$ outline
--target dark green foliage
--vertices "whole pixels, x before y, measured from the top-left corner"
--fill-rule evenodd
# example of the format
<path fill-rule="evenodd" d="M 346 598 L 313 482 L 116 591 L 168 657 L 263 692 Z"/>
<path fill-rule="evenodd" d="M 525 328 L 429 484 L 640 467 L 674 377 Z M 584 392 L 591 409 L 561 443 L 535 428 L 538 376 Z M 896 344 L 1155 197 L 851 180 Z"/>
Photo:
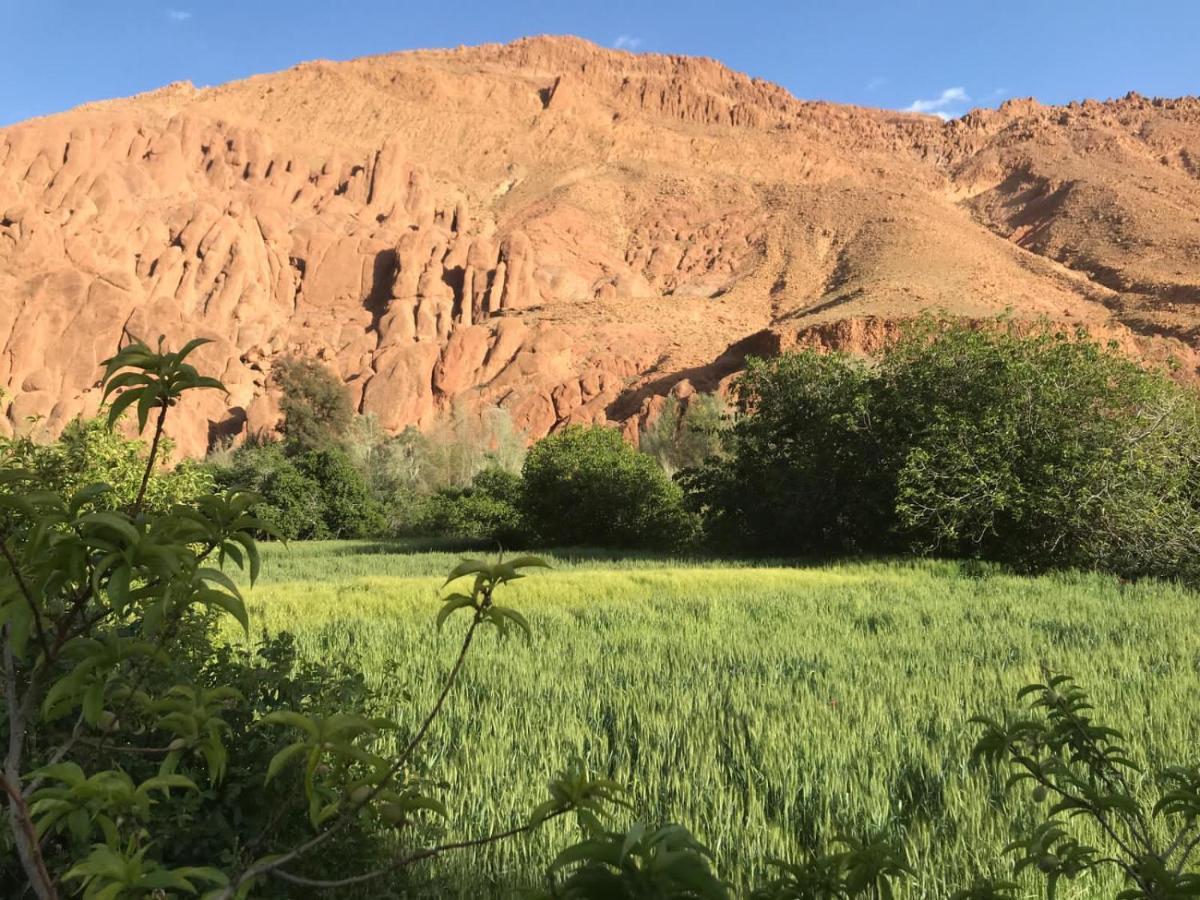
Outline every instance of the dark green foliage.
<path fill-rule="evenodd" d="M 738 404 L 752 413 L 738 417 L 727 436 L 729 455 L 681 477 L 694 505 L 704 510 L 709 537 L 717 544 L 790 554 L 845 552 L 878 546 L 887 525 L 885 489 L 872 430 L 873 376 L 863 363 L 847 355 L 801 352 L 767 360 L 752 359 L 735 387 Z"/>
<path fill-rule="evenodd" d="M 246 446 L 236 452 L 229 467 L 215 470 L 218 484 L 252 490 L 263 498 L 255 512 L 280 537 L 287 539 L 320 539 L 365 537 L 380 534 L 384 528 L 384 520 L 361 473 L 342 450 L 332 447 L 288 455 L 280 445 Z"/>
<path fill-rule="evenodd" d="M 172 770 L 205 787 L 201 792 L 177 792 L 169 802 L 151 805 L 146 826 L 163 852 L 163 863 L 172 867 L 237 865 L 235 849 L 255 841 L 261 853 L 282 852 L 309 837 L 301 773 L 291 770 L 268 783 L 264 775 L 273 756 L 284 746 L 281 735 L 261 728 L 261 718 L 282 706 L 320 717 L 348 709 L 372 709 L 377 701 L 355 666 L 345 659 L 316 664 L 300 657 L 289 634 L 266 637 L 251 650 L 212 641 L 212 621 L 200 616 L 183 626 L 171 657 L 153 665 L 146 680 L 164 684 L 193 683 L 206 692 L 236 692 L 220 703 L 224 746 L 229 750 L 222 780 L 210 780 L 205 755 L 178 754 Z M 113 737 L 108 747 L 93 741 L 78 747 L 73 759 L 88 773 L 119 766 L 138 784 L 157 775 L 163 762 L 160 754 L 129 754 L 125 737 Z M 323 859 L 321 870 L 325 876 L 348 874 L 381 862 L 389 846 L 383 834 L 356 825 L 338 838 L 335 850 Z M 51 868 L 67 869 L 71 858 L 86 854 L 89 845 L 72 840 L 69 831 L 44 846 Z M 23 879 L 16 857 L 0 861 L 0 896 L 19 896 Z M 30 755 L 68 739 L 73 722 L 59 719 L 41 731 Z M 132 707 L 125 712 L 122 733 L 153 730 L 154 717 Z M 291 897 L 289 890 L 273 890 L 263 896 Z"/>
<path fill-rule="evenodd" d="M 288 358 L 278 362 L 273 366 L 272 375 L 281 392 L 280 405 L 284 415 L 282 431 L 287 442 L 300 449 L 325 449 L 340 443 L 350 428 L 354 415 L 347 390 L 339 378 L 319 361 L 305 358 Z"/>
<path fill-rule="evenodd" d="M 737 390 L 744 413 L 728 434 L 730 458 L 683 476 L 693 506 L 704 511 L 711 538 L 750 549 L 799 554 L 839 551 L 893 552 L 903 550 L 996 560 L 1024 569 L 1071 566 L 1104 568 L 1126 574 L 1182 575 L 1195 571 L 1200 539 L 1200 406 L 1194 393 L 1080 335 L 1022 334 L 1002 323 L 983 329 L 925 321 L 917 325 L 873 367 L 843 355 L 809 351 L 751 363 Z"/>
<path fill-rule="evenodd" d="M 668 548 L 677 546 L 689 536 L 690 520 L 682 507 L 682 492 L 651 458 L 634 450 L 614 428 L 571 426 L 539 442 L 530 450 L 523 468 L 524 489 L 523 508 L 527 523 L 543 542 L 561 545 L 585 545 L 632 548 L 645 547 Z"/>
<path fill-rule="evenodd" d="M 516 547 L 526 542 L 526 529 L 521 511 L 523 484 L 520 476 L 497 467 L 478 472 L 467 489 L 445 488 L 428 497 L 415 499 L 420 511 L 416 520 L 410 527 L 413 534 L 494 541 L 505 547 Z"/>
<path fill-rule="evenodd" d="M 362 475 L 343 450 L 332 447 L 311 450 L 297 456 L 294 461 L 298 471 L 318 486 L 324 524 L 329 536 L 336 538 L 366 537 L 380 534 L 384 527 L 383 518 Z"/>

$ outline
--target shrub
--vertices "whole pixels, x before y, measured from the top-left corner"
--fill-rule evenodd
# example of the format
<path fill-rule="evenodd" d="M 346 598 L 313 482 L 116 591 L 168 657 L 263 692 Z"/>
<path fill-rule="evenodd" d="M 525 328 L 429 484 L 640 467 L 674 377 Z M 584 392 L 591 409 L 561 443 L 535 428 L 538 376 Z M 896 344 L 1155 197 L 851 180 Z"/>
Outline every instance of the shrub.
<path fill-rule="evenodd" d="M 47 489 L 67 494 L 93 483 L 107 483 L 111 489 L 103 498 L 104 504 L 112 508 L 133 503 L 141 486 L 148 450 L 143 441 L 128 439 L 109 429 L 102 419 L 74 419 L 65 428 L 56 441 L 40 444 L 27 437 L 0 440 L 0 465 L 18 467 L 30 472 Z M 147 482 L 144 504 L 153 510 L 163 510 L 177 503 L 187 502 L 209 491 L 213 485 L 211 475 L 205 467 L 192 460 L 184 460 L 171 469 L 167 467 L 173 447 L 172 442 L 164 436 L 156 452 L 160 462 L 156 476 Z"/>
<path fill-rule="evenodd" d="M 344 451 L 331 447 L 288 455 L 279 444 L 256 447 L 248 446 L 237 451 L 229 468 L 216 470 L 216 482 L 227 488 L 238 487 L 261 495 L 261 502 L 255 506 L 256 515 L 278 536 L 287 539 L 359 538 L 381 534 L 385 527 L 385 520 L 363 477 Z"/>
<path fill-rule="evenodd" d="M 286 358 L 275 363 L 272 369 L 272 376 L 281 392 L 280 406 L 284 416 L 281 430 L 287 442 L 301 449 L 323 449 L 339 444 L 350 428 L 354 415 L 346 387 L 338 377 L 323 364 L 314 359 Z"/>
<path fill-rule="evenodd" d="M 445 488 L 423 500 L 419 517 L 412 527 L 413 534 L 469 539 L 484 539 L 496 542 L 505 547 L 517 547 L 527 542 L 527 532 L 521 512 L 522 481 L 520 476 L 494 466 L 479 472 L 467 489 Z"/>
<path fill-rule="evenodd" d="M 1125 574 L 1181 575 L 1195 572 L 1200 536 L 1200 410 L 1195 393 L 1087 338 L 1040 331 L 1026 336 L 1004 323 L 980 329 L 928 320 L 918 323 L 872 367 L 844 355 L 806 351 L 751 363 L 735 390 L 745 413 L 726 435 L 730 458 L 684 476 L 690 504 L 704 514 L 710 536 L 729 545 L 793 554 L 910 549 L 917 552 L 990 559 L 1026 569 L 1066 566 L 1099 567 Z"/>
<path fill-rule="evenodd" d="M 673 395 L 667 397 L 658 416 L 651 425 L 643 429 L 639 436 L 639 449 L 653 457 L 668 475 L 698 467 L 711 457 L 721 456 L 723 451 L 722 433 L 726 427 L 729 410 L 723 398 L 715 394 L 692 394 L 683 404 Z"/>
<path fill-rule="evenodd" d="M 602 427 L 571 426 L 536 443 L 527 456 L 523 470 L 523 511 L 530 528 L 545 542 L 563 545 L 590 545 L 633 548 L 642 547 L 665 548 L 677 546 L 689 537 L 690 520 L 682 506 L 682 492 L 651 458 L 629 446 L 616 430 Z"/>

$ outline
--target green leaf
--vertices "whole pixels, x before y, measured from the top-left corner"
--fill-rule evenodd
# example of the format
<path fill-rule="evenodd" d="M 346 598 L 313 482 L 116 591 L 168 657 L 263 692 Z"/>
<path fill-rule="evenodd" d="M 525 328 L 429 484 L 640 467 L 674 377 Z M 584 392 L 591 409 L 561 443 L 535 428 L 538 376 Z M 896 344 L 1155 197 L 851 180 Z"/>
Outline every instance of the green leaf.
<path fill-rule="evenodd" d="M 472 574 L 486 574 L 490 575 L 491 567 L 486 563 L 480 560 L 474 559 L 466 559 L 452 569 L 442 586 L 444 587 L 457 579 Z"/>
<path fill-rule="evenodd" d="M 526 619 L 520 613 L 513 609 L 494 605 L 491 609 L 492 613 L 501 616 L 514 622 L 522 631 L 527 641 L 531 639 L 532 634 L 531 629 Z"/>
<path fill-rule="evenodd" d="M 460 609 L 468 607 L 474 608 L 474 600 L 464 595 L 452 595 L 452 597 L 448 598 L 439 611 L 436 618 L 436 627 L 440 631 L 445 621 L 451 614 Z"/>
<path fill-rule="evenodd" d="M 307 745 L 302 742 L 296 742 L 286 747 L 275 754 L 272 758 L 268 766 L 265 781 L 269 783 L 286 765 L 290 760 L 305 749 Z"/>

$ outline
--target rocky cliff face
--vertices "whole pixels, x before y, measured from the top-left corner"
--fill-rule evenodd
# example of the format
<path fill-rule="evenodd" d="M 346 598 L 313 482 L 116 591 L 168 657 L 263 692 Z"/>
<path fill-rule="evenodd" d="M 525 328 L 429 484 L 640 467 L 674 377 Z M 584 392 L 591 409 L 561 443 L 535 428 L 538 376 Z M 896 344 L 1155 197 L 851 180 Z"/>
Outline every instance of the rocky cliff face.
<path fill-rule="evenodd" d="M 265 375 L 281 353 L 321 357 L 345 379 L 359 408 L 392 430 L 428 425 L 452 408 L 504 407 L 532 439 L 568 422 L 638 422 L 665 392 L 712 388 L 738 370 L 746 356 L 800 343 L 870 349 L 899 321 L 930 307 L 973 318 L 1002 313 L 1089 326 L 1150 357 L 1176 356 L 1194 374 L 1200 313 L 1200 101 L 1127 98 L 1052 108 L 1023 100 L 954 121 L 796 100 L 781 88 L 731 72 L 712 60 L 609 52 L 573 38 L 538 38 L 512 44 L 314 64 L 205 90 L 181 84 L 0 130 L 0 429 L 19 430 L 34 416 L 51 432 L 97 405 L 97 363 L 127 339 L 210 337 L 200 362 L 226 382 L 230 396 L 207 398 L 176 419 L 176 439 L 196 454 L 217 438 L 275 427 L 278 408 Z"/>

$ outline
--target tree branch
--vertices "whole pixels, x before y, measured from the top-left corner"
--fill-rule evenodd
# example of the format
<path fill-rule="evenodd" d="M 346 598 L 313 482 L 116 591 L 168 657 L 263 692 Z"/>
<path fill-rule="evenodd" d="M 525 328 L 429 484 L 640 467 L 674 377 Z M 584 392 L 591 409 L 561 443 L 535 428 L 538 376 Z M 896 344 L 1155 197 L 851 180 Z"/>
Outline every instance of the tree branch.
<path fill-rule="evenodd" d="M 12 651 L 9 624 L 0 629 L 0 653 L 3 657 L 5 701 L 8 712 L 9 743 L 4 765 L 4 773 L 0 778 L 0 787 L 9 799 L 9 814 L 12 834 L 22 866 L 39 900 L 57 900 L 57 892 L 44 864 L 33 823 L 21 789 L 20 774 L 20 760 L 24 748 L 26 708 L 35 688 L 31 683 L 24 698 L 18 697 L 16 667 Z"/>
<path fill-rule="evenodd" d="M 369 872 L 337 880 L 312 879 L 279 869 L 272 871 L 272 875 L 290 883 L 307 887 L 328 889 L 346 887 L 367 882 L 420 861 L 434 857 L 449 851 L 487 845 L 531 831 L 545 823 L 570 811 L 565 809 L 554 813 L 541 820 L 482 837 L 439 845 L 421 850 L 399 857 L 388 865 Z"/>
<path fill-rule="evenodd" d="M 29 586 L 20 570 L 18 563 L 7 544 L 6 538 L 0 536 L 0 549 L 30 609 L 34 621 L 37 638 L 42 649 L 47 665 L 50 661 L 50 649 L 45 632 L 43 620 L 40 609 Z"/>

